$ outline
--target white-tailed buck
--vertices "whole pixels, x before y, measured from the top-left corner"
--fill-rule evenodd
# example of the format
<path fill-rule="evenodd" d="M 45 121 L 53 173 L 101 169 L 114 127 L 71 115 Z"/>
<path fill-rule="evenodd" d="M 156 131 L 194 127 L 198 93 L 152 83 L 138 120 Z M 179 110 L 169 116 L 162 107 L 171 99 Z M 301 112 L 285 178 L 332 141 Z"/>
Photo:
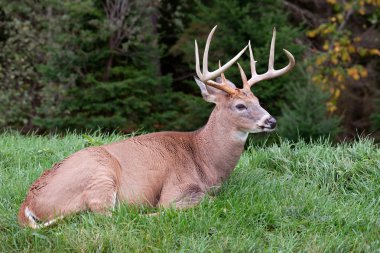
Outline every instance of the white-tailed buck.
<path fill-rule="evenodd" d="M 118 202 L 122 203 L 165 207 L 187 208 L 197 204 L 212 188 L 220 186 L 230 175 L 238 161 L 249 133 L 266 132 L 274 130 L 277 121 L 265 110 L 261 107 L 257 98 L 250 90 L 251 86 L 261 81 L 277 77 L 291 70 L 295 64 L 293 55 L 284 49 L 289 61 L 287 66 L 279 70 L 274 70 L 275 29 L 271 41 L 268 71 L 264 74 L 257 74 L 250 43 L 232 59 L 215 71 L 208 72 L 208 55 L 210 43 L 216 27 L 215 26 L 208 36 L 203 57 L 203 72 L 200 68 L 198 48 L 195 40 L 196 70 L 198 78 L 194 78 L 205 100 L 216 104 L 205 127 L 193 132 L 163 132 L 147 134 L 110 144 L 83 149 L 73 154 L 43 173 L 41 177 L 34 182 L 20 208 L 18 218 L 21 225 L 36 228 L 47 226 L 57 219 L 80 211 L 89 210 L 96 212 L 106 212 Z M 238 63 L 244 88 L 239 89 L 224 77 L 223 72 L 233 65 L 244 52 L 249 47 L 252 78 L 248 79 Z"/>

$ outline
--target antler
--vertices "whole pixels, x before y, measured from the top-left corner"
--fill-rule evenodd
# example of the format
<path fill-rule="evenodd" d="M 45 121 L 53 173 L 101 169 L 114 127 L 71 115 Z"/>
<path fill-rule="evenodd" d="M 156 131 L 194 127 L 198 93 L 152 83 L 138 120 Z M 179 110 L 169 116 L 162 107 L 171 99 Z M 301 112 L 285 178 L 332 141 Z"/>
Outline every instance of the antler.
<path fill-rule="evenodd" d="M 250 89 L 252 85 L 253 85 L 263 80 L 271 79 L 282 75 L 290 71 L 295 65 L 295 60 L 293 56 L 290 52 L 285 49 L 283 49 L 289 60 L 289 64 L 285 67 L 279 70 L 274 70 L 274 53 L 276 33 L 276 29 L 274 27 L 273 31 L 273 35 L 271 40 L 270 53 L 268 67 L 268 71 L 263 74 L 257 74 L 256 69 L 256 65 L 255 67 L 256 62 L 254 59 L 251 47 L 250 40 L 248 45 L 250 54 L 250 64 L 252 77 L 247 81 L 245 75 L 244 71 L 242 69 L 239 64 L 240 73 L 241 73 L 244 86 L 244 89 Z M 244 80 L 245 77 L 245 82 Z"/>
<path fill-rule="evenodd" d="M 203 74 L 200 69 L 198 47 L 196 39 L 195 42 L 195 50 L 196 68 L 196 72 L 199 79 L 204 82 L 208 85 L 213 87 L 224 91 L 230 94 L 234 94 L 238 91 L 228 85 L 225 78 L 223 73 L 237 61 L 238 59 L 244 52 L 248 46 L 247 46 L 242 50 L 233 58 L 225 64 L 221 66 L 219 61 L 219 68 L 212 72 L 208 72 L 208 54 L 211 41 L 213 35 L 217 27 L 216 25 L 211 31 L 207 39 L 203 56 Z M 217 83 L 211 80 L 220 75 L 222 76 L 222 83 Z"/>
<path fill-rule="evenodd" d="M 233 94 L 237 93 L 237 90 L 233 88 L 229 85 L 228 86 L 227 81 L 223 72 L 219 75 L 221 75 L 221 79 L 222 79 L 221 83 L 218 83 L 212 80 L 209 80 L 205 83 L 210 86 L 211 86 L 220 90 L 222 90 L 232 95 Z M 221 64 L 219 60 L 219 69 L 221 68 Z"/>

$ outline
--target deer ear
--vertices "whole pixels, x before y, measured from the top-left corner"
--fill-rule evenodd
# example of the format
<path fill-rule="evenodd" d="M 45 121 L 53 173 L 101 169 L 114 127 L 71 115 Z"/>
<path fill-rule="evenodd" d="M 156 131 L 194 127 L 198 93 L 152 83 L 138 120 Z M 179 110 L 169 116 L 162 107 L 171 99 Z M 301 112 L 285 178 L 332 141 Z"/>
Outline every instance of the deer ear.
<path fill-rule="evenodd" d="M 225 79 L 226 83 L 231 87 L 234 89 L 238 88 L 236 86 L 236 85 L 229 80 L 227 79 Z M 214 80 L 218 83 L 222 83 L 223 81 L 221 77 L 218 77 Z"/>
<path fill-rule="evenodd" d="M 216 96 L 212 94 L 210 94 L 206 87 L 206 86 L 201 80 L 196 77 L 194 77 L 195 80 L 201 91 L 202 96 L 205 101 L 213 103 L 216 103 Z"/>

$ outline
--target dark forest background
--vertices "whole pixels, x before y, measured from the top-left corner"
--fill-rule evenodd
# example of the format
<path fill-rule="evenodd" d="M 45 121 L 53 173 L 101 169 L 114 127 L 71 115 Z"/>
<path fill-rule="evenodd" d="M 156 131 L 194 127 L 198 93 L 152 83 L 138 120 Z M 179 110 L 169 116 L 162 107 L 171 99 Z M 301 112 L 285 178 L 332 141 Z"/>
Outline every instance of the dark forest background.
<path fill-rule="evenodd" d="M 380 140 L 380 36 L 379 32 L 380 0 L 287 0 L 263 0 L 259 1 L 215 0 L 211 1 L 175 0 L 150 1 L 144 0 L 65 0 L 26 0 L 20 1 L 0 0 L 0 125 L 2 129 L 16 129 L 23 132 L 35 131 L 42 133 L 54 131 L 85 130 L 119 131 L 129 133 L 134 131 L 193 130 L 205 124 L 212 107 L 201 99 L 200 93 L 193 79 L 195 73 L 194 52 L 194 39 L 203 47 L 207 36 L 212 27 L 219 25 L 211 46 L 210 59 L 211 68 L 215 68 L 219 59 L 224 62 L 231 58 L 251 40 L 259 73 L 266 72 L 269 50 L 269 45 L 273 27 L 277 29 L 275 67 L 280 68 L 287 64 L 287 58 L 281 49 L 285 48 L 295 55 L 297 67 L 289 74 L 270 81 L 265 81 L 254 87 L 253 91 L 260 99 L 261 103 L 279 122 L 278 136 L 291 139 L 329 137 L 333 140 L 351 139 L 360 134 L 370 135 Z M 229 79 L 240 85 L 237 67 L 233 67 L 225 73 Z M 249 56 L 245 54 L 239 61 L 247 70 Z"/>

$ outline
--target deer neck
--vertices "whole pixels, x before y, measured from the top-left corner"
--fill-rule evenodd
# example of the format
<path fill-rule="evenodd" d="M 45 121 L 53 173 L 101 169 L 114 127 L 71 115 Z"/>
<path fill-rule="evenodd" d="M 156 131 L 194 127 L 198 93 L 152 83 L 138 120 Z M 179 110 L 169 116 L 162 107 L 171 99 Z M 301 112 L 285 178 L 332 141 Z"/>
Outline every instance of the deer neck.
<path fill-rule="evenodd" d="M 207 174 L 211 175 L 216 184 L 224 180 L 230 175 L 237 163 L 244 149 L 245 142 L 248 136 L 248 133 L 239 131 L 232 126 L 226 123 L 226 122 L 220 115 L 219 109 L 216 107 L 211 114 L 207 124 L 195 133 L 195 143 L 196 147 L 199 152 L 199 158 L 204 165 Z"/>

